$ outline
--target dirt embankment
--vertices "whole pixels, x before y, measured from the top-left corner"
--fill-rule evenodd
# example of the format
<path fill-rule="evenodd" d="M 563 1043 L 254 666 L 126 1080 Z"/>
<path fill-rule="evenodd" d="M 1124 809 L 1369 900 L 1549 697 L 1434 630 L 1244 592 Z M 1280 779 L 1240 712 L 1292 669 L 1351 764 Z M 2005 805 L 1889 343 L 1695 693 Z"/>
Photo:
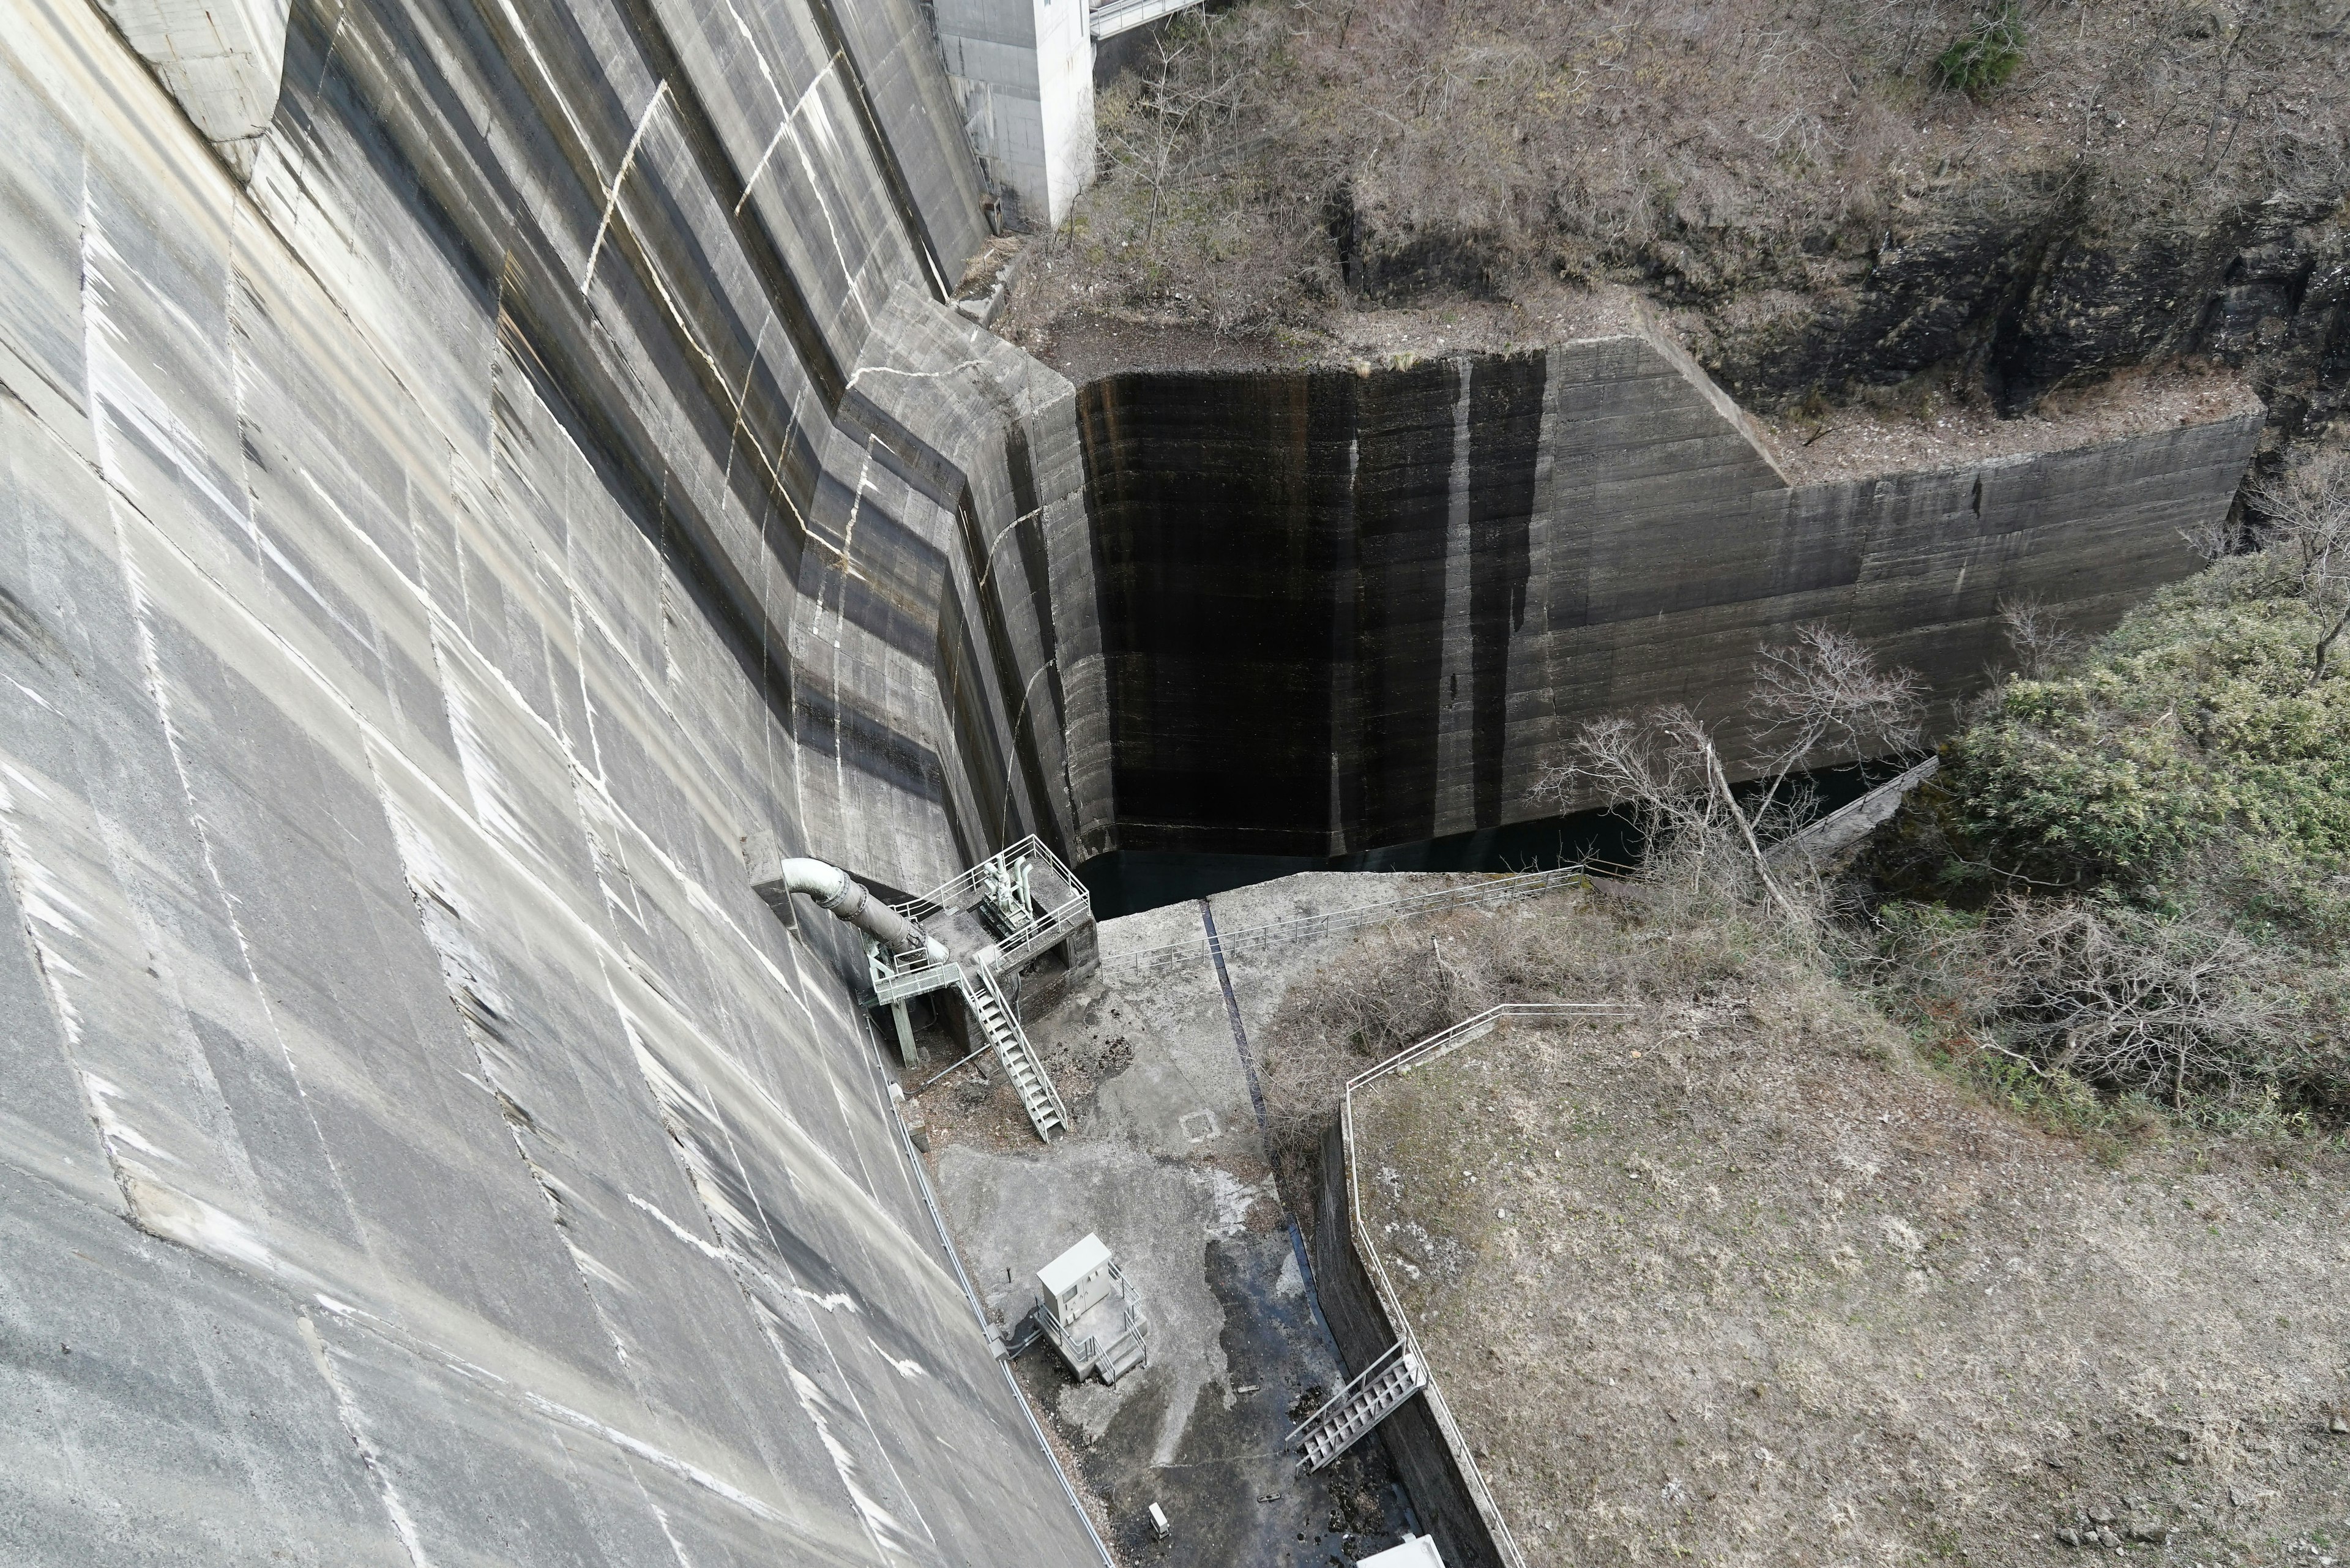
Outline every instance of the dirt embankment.
<path fill-rule="evenodd" d="M 1079 376 L 1189 352 L 1291 364 L 1513 348 L 1582 335 L 1627 290 L 1747 405 L 1811 421 L 1876 388 L 1869 415 L 1896 446 L 1964 419 L 2010 418 L 2129 367 L 2188 364 L 2242 372 L 2269 406 L 2272 447 L 2323 433 L 2350 395 L 2350 30 L 2332 9 L 2278 0 L 2027 1 L 2002 8 L 1942 0 L 1560 5 L 1528 0 L 1252 0 L 1201 23 L 1185 22 L 1100 100 L 1105 175 L 1059 233 L 1030 239 L 1002 331 Z M 2003 16 L 2021 44 L 2011 73 L 1970 93 L 1947 86 L 1947 52 Z"/>
<path fill-rule="evenodd" d="M 1889 1027 L 1834 985 L 1682 935 L 1647 943 L 1700 983 L 1624 1027 L 1510 1031 L 1371 1092 L 1357 1108 L 1367 1215 L 1446 1389 L 1523 1543 L 1536 1562 L 2043 1563 L 2100 1549 L 2177 1563 L 2321 1563 L 2350 1540 L 2350 1176 L 2337 1147 L 2163 1137 L 2104 1152 L 2034 1128 L 1918 1064 Z M 1594 946 L 1562 914 L 1551 914 L 1560 947 Z"/>

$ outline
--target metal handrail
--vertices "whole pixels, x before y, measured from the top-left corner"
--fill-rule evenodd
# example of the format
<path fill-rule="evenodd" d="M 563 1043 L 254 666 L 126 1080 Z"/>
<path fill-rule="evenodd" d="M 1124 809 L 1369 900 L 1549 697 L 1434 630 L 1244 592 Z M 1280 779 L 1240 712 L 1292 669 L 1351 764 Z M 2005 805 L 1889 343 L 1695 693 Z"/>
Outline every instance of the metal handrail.
<path fill-rule="evenodd" d="M 897 1002 L 960 982 L 962 973 L 960 961 L 952 958 L 934 961 L 924 951 L 893 956 L 891 971 L 886 977 L 877 975 L 873 981 L 876 1004 Z"/>
<path fill-rule="evenodd" d="M 1029 1064 L 1040 1090 L 1065 1130 L 1072 1125 L 1066 1105 L 1045 1071 L 1042 1061 L 1028 1040 L 1013 1004 L 1005 997 L 993 972 L 984 965 L 975 966 L 975 978 L 966 975 L 963 985 L 983 990 L 1003 1014 L 1007 1029 L 1029 1059 Z M 998 1044 L 998 1054 L 1002 1055 L 1002 1046 Z M 981 1033 L 987 1033 L 983 1024 Z"/>
<path fill-rule="evenodd" d="M 1038 917 L 1013 937 L 996 944 L 995 968 L 1008 968 L 1022 962 L 1090 914 L 1090 897 L 1082 893 Z"/>
<path fill-rule="evenodd" d="M 1375 1378 L 1400 1357 L 1412 1353 L 1411 1343 L 1400 1338 L 1342 1387 L 1305 1420 L 1297 1424 L 1284 1436 L 1282 1445 L 1284 1449 L 1296 1443 L 1301 1436 L 1318 1427 L 1333 1413 L 1370 1385 Z"/>
<path fill-rule="evenodd" d="M 919 1152 L 914 1147 L 910 1131 L 895 1104 L 888 1106 L 905 1167 L 910 1173 L 938 1239 L 983 1338 L 993 1337 L 985 1308 L 964 1267 Z M 1046 1464 L 1051 1468 L 1104 1568 L 1116 1568 L 1116 1563 L 1036 1417 L 1006 1357 L 993 1357 L 1014 1404 L 1019 1408 Z M 879 1046 L 874 1042 L 877 1060 Z"/>
<path fill-rule="evenodd" d="M 1638 1010 L 1630 1003 L 1518 1002 L 1499 1004 L 1435 1034 L 1350 1079 L 1343 1095 L 1340 1114 L 1349 1236 L 1372 1281 L 1375 1294 L 1399 1334 L 1398 1347 L 1419 1355 L 1427 1380 L 1421 1391 L 1466 1480 L 1472 1498 L 1511 1568 L 1524 1568 L 1525 1562 L 1441 1392 L 1363 1216 L 1355 1146 L 1354 1098 L 1357 1090 L 1390 1074 L 1406 1074 L 1490 1033 L 1511 1018 L 1633 1016 Z"/>
<path fill-rule="evenodd" d="M 1099 1354 L 1100 1336 L 1098 1333 L 1072 1343 L 1065 1338 L 1067 1330 L 1049 1305 L 1040 1300 L 1035 1311 L 1052 1339 L 1075 1362 L 1087 1365 L 1095 1361 Z M 1123 1341 L 1142 1317 L 1124 1272 L 1113 1260 L 1107 1266 L 1121 1310 L 1117 1340 Z"/>
<path fill-rule="evenodd" d="M 1089 893 L 1083 884 L 1038 836 L 1033 834 L 982 860 L 924 895 L 890 907 L 910 918 L 920 919 L 926 913 L 940 913 L 967 906 L 960 901 L 963 896 L 977 891 L 990 866 L 1007 867 L 1024 856 L 1034 858 L 1078 891 L 1075 902 L 1089 902 Z"/>

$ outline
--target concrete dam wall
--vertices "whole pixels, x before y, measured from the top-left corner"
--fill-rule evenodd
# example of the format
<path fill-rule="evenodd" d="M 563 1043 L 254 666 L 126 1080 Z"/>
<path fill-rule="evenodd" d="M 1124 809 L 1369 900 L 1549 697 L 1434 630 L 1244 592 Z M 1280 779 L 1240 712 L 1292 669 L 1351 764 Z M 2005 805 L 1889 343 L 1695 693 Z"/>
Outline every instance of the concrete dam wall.
<path fill-rule="evenodd" d="M 1372 375 L 1111 380 L 1079 391 L 950 307 L 986 200 L 925 19 L 910 0 L 296 1 L 189 69 L 161 8 L 23 0 L 0 51 L 0 1557 L 19 1561 L 1083 1564 L 1097 1550 L 967 1300 L 884 1092 L 857 945 L 828 919 L 780 922 L 751 890 L 742 845 L 754 834 L 910 892 L 1032 831 L 1072 860 L 1126 844 L 1367 844 L 1525 813 L 1528 770 L 1576 717 L 1709 684 L 1769 628 L 1842 615 L 1952 684 L 1975 667 L 1995 595 L 2033 589 L 2106 613 L 2189 564 L 2172 531 L 2225 504 L 2251 433 L 2240 420 L 1974 472 L 1791 489 L 1700 377 L 1644 339 Z"/>
<path fill-rule="evenodd" d="M 964 541 L 1013 515 L 1002 464 L 1025 370 L 937 302 L 981 229 L 974 176 L 912 6 L 296 5 L 268 130 L 221 157 L 85 0 L 33 0 L 0 42 L 0 114 L 14 144 L 0 182 L 0 1558 L 14 1563 L 1081 1564 L 1099 1558 L 959 1284 L 901 1139 L 854 995 L 865 959 L 819 914 L 788 931 L 752 892 L 739 844 L 755 829 L 919 888 L 1004 830 L 1001 758 L 1014 756 L 994 686 L 997 599 L 1027 613 L 1017 564 L 975 593 Z M 1002 391 L 956 367 L 1011 365 Z"/>

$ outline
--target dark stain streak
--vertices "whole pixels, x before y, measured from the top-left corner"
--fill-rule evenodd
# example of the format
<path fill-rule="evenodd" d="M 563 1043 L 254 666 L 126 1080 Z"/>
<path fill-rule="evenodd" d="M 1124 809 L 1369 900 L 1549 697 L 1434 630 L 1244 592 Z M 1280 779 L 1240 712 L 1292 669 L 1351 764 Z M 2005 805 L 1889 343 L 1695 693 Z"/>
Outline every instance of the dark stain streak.
<path fill-rule="evenodd" d="M 975 575 L 975 588 L 998 696 L 1008 711 L 1010 744 L 1028 794 L 1030 830 L 1039 834 L 1052 849 L 1066 857 L 1067 849 L 1053 810 L 1040 761 L 1043 727 L 1035 702 L 1028 699 L 1029 682 L 1023 678 L 1010 633 L 1001 579 L 969 490 L 961 498 L 955 513 L 966 556 Z M 998 845 L 1013 842 L 1009 819 L 1000 817 L 996 824 Z M 972 722 L 992 727 L 992 719 L 983 704 Z M 1006 780 L 1005 810 L 1013 805 Z"/>
<path fill-rule="evenodd" d="M 943 586 L 935 642 L 941 697 L 957 740 L 957 752 L 984 829 L 992 829 L 993 837 L 982 840 L 992 846 L 1011 842 L 1027 830 L 1012 831 L 1018 819 L 1011 786 L 1011 772 L 993 719 L 987 711 L 981 661 L 959 588 L 951 579 Z"/>
<path fill-rule="evenodd" d="M 1432 836 L 1440 772 L 1440 696 L 1443 655 L 1446 573 L 1455 434 L 1452 410 L 1466 364 L 1440 361 L 1379 376 L 1365 386 L 1356 431 L 1358 456 L 1351 503 L 1358 564 L 1352 582 L 1357 617 L 1351 656 L 1360 685 L 1360 727 L 1356 749 L 1364 795 L 1359 818 L 1347 823 L 1349 844 L 1408 841 Z"/>
<path fill-rule="evenodd" d="M 1141 372 L 1108 378 L 1080 389 L 1077 408 L 1106 670 L 1120 844 L 1127 847 L 1175 848 L 1246 830 L 1267 853 L 1325 854 L 1330 846 L 1334 752 L 1351 751 L 1355 722 L 1331 678 L 1339 647 L 1352 647 L 1354 537 L 1348 460 L 1358 381 L 1347 371 L 1241 378 Z M 1338 759 L 1341 821 L 1354 811 L 1360 778 L 1351 756 Z"/>
<path fill-rule="evenodd" d="M 1542 354 L 1476 360 L 1471 386 L 1469 467 L 1472 723 L 1471 765 L 1475 827 L 1500 826 L 1506 731 L 1510 639 L 1523 625 L 1531 573 L 1531 531 L 1547 358 Z"/>
<path fill-rule="evenodd" d="M 70 663 L 63 645 L 53 634 L 43 618 L 8 591 L 5 586 L 0 586 L 0 642 L 38 664 Z"/>

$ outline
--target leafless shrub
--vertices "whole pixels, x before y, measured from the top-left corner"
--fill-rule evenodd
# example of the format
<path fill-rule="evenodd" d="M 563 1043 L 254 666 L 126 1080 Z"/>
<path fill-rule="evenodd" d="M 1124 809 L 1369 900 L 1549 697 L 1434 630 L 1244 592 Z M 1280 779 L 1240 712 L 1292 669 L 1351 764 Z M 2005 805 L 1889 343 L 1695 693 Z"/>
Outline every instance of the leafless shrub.
<path fill-rule="evenodd" d="M 1998 607 L 2003 630 L 2024 680 L 2040 680 L 2054 673 L 2078 651 L 2082 640 L 2049 606 L 2035 598 L 2002 600 Z"/>
<path fill-rule="evenodd" d="M 1748 776 L 1761 780 L 1761 788 L 1742 803 L 1724 768 L 1721 732 L 1682 707 L 1661 708 L 1638 718 L 1615 716 L 1582 726 L 1565 759 L 1537 778 L 1534 790 L 1564 809 L 1579 801 L 1607 801 L 1630 817 L 1639 833 L 1642 874 L 1655 886 L 1737 899 L 1762 899 L 1793 927 L 1815 930 L 1831 893 L 1809 866 L 1773 867 L 1762 840 L 1785 836 L 1810 819 L 1814 801 L 1794 771 L 1828 754 L 1838 760 L 1898 753 L 1916 748 L 1922 735 L 1922 684 L 1913 671 L 1882 667 L 1865 643 L 1823 624 L 1799 628 L 1791 644 L 1761 649 L 1746 716 L 1753 739 L 1744 752 Z"/>
<path fill-rule="evenodd" d="M 2208 565 L 2241 553 L 2245 542 L 2245 529 L 2233 507 L 2220 517 L 2178 529 L 2179 537 Z"/>
<path fill-rule="evenodd" d="M 2262 515 L 2257 535 L 2263 548 L 2279 553 L 2292 573 L 2296 593 L 2314 612 L 2321 628 L 2312 652 L 2312 681 L 2324 678 L 2333 647 L 2350 626 L 2350 452 L 2330 452 L 2305 459 L 2255 492 Z"/>
<path fill-rule="evenodd" d="M 2168 1091 L 2176 1105 L 2191 1090 L 2231 1098 L 2278 1075 L 2269 1044 L 2290 1020 L 2290 992 L 2267 955 L 2220 921 L 2118 912 L 2070 898 L 2015 901 L 1988 923 L 1987 992 L 1981 999 L 2009 1037 L 2038 1065 L 2109 1086 Z"/>
<path fill-rule="evenodd" d="M 1798 628 L 1789 646 L 1762 649 L 1756 663 L 1752 711 L 1764 723 L 1765 757 L 1779 778 L 1825 748 L 1844 756 L 1886 755 L 1912 751 L 1921 739 L 1923 720 L 1922 680 L 1908 669 L 1882 667 L 1866 644 L 1822 622 Z"/>
<path fill-rule="evenodd" d="M 1490 950 L 1472 940 L 1457 921 L 1422 922 L 1375 932 L 1358 940 L 1342 960 L 1318 972 L 1309 985 L 1310 1009 L 1288 1009 L 1279 1026 L 1269 1032 L 1262 1071 L 1270 1129 L 1276 1145 L 1299 1152 L 1326 1127 L 1346 1081 L 1384 1057 L 1499 1001 Z"/>

